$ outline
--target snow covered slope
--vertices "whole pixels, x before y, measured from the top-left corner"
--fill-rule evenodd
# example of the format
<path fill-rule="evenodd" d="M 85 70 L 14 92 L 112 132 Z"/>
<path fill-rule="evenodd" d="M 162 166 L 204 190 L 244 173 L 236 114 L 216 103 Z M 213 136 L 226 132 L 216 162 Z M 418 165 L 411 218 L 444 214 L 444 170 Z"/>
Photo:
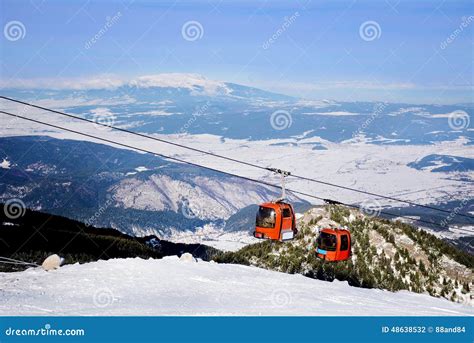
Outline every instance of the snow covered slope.
<path fill-rule="evenodd" d="M 331 283 L 307 278 L 300 275 L 292 275 L 238 265 L 183 261 L 174 256 L 160 260 L 118 259 L 78 265 L 69 265 L 48 273 L 40 269 L 32 269 L 17 273 L 0 273 L 0 315 L 317 315 L 473 315 L 472 307 L 405 291 L 395 293 L 379 290 L 350 287 L 345 283 L 336 281 Z"/>

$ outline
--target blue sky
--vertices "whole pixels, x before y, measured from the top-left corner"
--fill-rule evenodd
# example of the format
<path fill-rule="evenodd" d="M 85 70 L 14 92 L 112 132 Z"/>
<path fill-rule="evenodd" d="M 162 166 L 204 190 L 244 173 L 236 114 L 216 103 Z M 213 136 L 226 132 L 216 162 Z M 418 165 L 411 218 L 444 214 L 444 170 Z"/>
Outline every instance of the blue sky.
<path fill-rule="evenodd" d="M 16 85 L 18 80 L 56 79 L 99 78 L 109 76 L 128 78 L 144 75 L 174 72 L 203 74 L 207 78 L 239 83 L 312 99 L 326 98 L 349 101 L 367 100 L 418 103 L 460 103 L 473 102 L 473 66 L 474 6 L 468 1 L 173 1 L 100 1 L 2 0 L 0 17 L 3 30 L 1 41 L 1 76 L 3 85 Z M 199 38 L 195 40 L 184 39 L 182 26 L 191 21 L 198 23 Z M 10 22 L 19 22 L 23 25 L 19 40 L 6 31 Z M 375 28 L 375 36 L 360 34 L 364 23 Z M 108 17 L 111 25 L 105 29 Z M 99 38 L 90 43 L 94 36 Z"/>

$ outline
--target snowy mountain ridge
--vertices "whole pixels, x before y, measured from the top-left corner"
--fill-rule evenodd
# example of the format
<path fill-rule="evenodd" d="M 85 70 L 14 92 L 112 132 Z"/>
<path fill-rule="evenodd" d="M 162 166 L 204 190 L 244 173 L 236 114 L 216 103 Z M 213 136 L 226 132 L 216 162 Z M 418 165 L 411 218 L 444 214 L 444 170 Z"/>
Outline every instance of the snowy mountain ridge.
<path fill-rule="evenodd" d="M 249 183 L 243 189 L 241 180 L 236 179 L 222 180 L 218 181 L 208 177 L 197 176 L 190 182 L 174 179 L 166 175 L 155 174 L 144 180 L 139 178 L 129 178 L 121 181 L 108 190 L 118 207 L 154 211 L 170 210 L 176 212 L 180 212 L 184 197 L 188 206 L 189 216 L 195 216 L 200 219 L 211 220 L 226 219 L 239 210 L 250 204 L 268 201 L 270 190 L 264 192 L 262 187 Z"/>
<path fill-rule="evenodd" d="M 217 95 L 228 95 L 233 91 L 228 87 L 226 83 L 220 81 L 210 80 L 199 74 L 164 73 L 164 74 L 142 76 L 130 81 L 128 85 L 133 87 L 144 88 L 156 87 L 165 88 L 181 88 L 190 90 L 192 95 L 206 95 L 210 96 Z"/>
<path fill-rule="evenodd" d="M 271 200 L 279 196 L 280 190 L 237 178 L 191 167 L 180 163 L 173 163 L 157 157 L 94 143 L 55 139 L 47 137 L 11 137 L 0 139 L 0 157 L 4 160 L 0 185 L 0 201 L 6 202 L 10 199 L 20 199 L 26 207 L 76 219 L 97 227 L 110 227 L 138 236 L 155 235 L 168 239 L 171 232 L 191 230 L 210 224 L 221 226 L 227 218 L 249 205 Z M 308 203 L 290 195 L 290 199 L 296 203 Z"/>

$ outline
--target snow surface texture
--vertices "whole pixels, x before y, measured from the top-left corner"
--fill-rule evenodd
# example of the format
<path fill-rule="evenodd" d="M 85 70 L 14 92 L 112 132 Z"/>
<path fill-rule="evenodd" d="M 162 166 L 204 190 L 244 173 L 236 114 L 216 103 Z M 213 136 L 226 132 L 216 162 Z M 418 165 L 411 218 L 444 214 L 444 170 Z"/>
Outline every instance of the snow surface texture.
<path fill-rule="evenodd" d="M 221 227 L 217 227 L 212 224 L 207 224 L 202 227 L 198 227 L 195 231 L 184 231 L 176 229 L 171 229 L 168 234 L 163 235 L 160 238 L 177 243 L 184 243 L 189 244 L 198 243 L 213 247 L 223 251 L 236 251 L 247 245 L 261 242 L 261 240 L 254 237 L 250 233 L 245 231 L 227 232 Z"/>
<path fill-rule="evenodd" d="M 127 259 L 117 259 L 78 265 L 68 265 L 50 273 L 38 268 L 16 273 L 0 273 L 0 315 L 194 315 L 332 315 L 378 315 L 400 316 L 474 315 L 472 307 L 424 295 L 403 291 L 395 293 L 380 290 L 351 287 L 345 282 L 328 282 L 240 265 L 208 263 L 191 259 L 180 259 L 175 256 L 159 260 Z"/>

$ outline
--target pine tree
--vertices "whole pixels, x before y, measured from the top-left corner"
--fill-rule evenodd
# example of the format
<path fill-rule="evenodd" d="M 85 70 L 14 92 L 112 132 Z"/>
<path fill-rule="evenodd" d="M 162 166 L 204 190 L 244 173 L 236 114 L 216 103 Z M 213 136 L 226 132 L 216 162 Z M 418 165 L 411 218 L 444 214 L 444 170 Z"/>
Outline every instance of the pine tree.
<path fill-rule="evenodd" d="M 400 255 L 398 251 L 397 251 L 394 256 L 394 259 L 397 263 L 400 258 Z"/>
<path fill-rule="evenodd" d="M 420 260 L 419 265 L 420 272 L 424 274 L 426 273 L 426 269 L 425 265 L 422 260 Z"/>

